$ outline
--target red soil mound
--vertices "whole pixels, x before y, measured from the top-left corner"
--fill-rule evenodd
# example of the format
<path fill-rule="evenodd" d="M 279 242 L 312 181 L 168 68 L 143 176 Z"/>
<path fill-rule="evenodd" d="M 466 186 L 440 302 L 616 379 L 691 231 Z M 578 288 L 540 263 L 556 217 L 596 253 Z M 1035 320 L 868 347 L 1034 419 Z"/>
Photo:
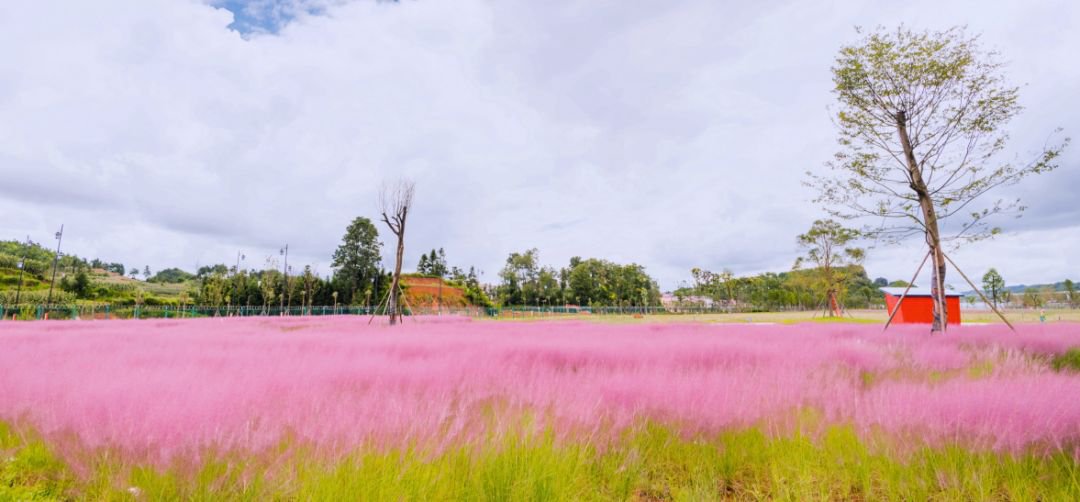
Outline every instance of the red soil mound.
<path fill-rule="evenodd" d="M 415 308 L 424 307 L 434 307 L 440 304 L 440 296 L 442 307 L 459 307 L 470 306 L 464 296 L 464 292 L 459 288 L 449 285 L 439 278 L 403 276 L 402 280 L 407 301 L 409 305 Z"/>

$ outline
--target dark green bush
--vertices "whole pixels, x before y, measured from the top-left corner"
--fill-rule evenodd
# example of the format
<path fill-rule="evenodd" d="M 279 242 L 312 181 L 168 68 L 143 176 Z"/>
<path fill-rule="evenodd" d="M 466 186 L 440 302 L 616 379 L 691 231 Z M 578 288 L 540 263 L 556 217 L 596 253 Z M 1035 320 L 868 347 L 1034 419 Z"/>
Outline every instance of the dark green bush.
<path fill-rule="evenodd" d="M 1080 372 L 1080 348 L 1073 348 L 1062 354 L 1058 354 L 1052 359 L 1051 364 L 1055 371 L 1067 371 Z"/>

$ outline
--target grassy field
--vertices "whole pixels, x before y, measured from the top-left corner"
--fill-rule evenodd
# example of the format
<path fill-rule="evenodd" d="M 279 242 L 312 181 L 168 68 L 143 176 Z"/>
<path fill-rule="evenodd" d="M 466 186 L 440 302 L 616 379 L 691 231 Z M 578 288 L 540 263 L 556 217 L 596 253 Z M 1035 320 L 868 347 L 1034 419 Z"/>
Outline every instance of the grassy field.
<path fill-rule="evenodd" d="M 1077 500 L 1080 496 L 1080 402 L 1069 398 L 1080 393 L 1080 332 L 1069 323 L 1021 324 L 1016 334 L 1000 326 L 963 326 L 946 336 L 930 336 L 922 327 L 902 326 L 884 337 L 877 325 L 822 323 L 778 324 L 594 322 L 476 322 L 454 317 L 417 318 L 395 328 L 351 316 L 0 324 L 0 500 L 905 500 Z"/>

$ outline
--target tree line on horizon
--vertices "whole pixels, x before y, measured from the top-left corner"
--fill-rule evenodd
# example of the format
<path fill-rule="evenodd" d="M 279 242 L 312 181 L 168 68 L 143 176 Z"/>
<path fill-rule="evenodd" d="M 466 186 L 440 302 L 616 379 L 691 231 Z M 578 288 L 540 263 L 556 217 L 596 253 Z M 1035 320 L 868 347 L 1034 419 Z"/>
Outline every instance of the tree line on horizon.
<path fill-rule="evenodd" d="M 262 269 L 243 269 L 221 263 L 201 266 L 193 273 L 174 267 L 151 273 L 148 265 L 140 269 L 64 253 L 57 262 L 62 275 L 54 295 L 59 303 L 80 300 L 151 305 L 249 306 L 254 307 L 335 305 L 372 307 L 387 296 L 392 272 L 383 268 L 378 230 L 370 219 L 358 216 L 347 227 L 341 243 L 332 255 L 333 271 L 325 276 L 308 264 L 288 276 L 288 285 L 278 257 L 268 256 Z M 818 222 L 795 240 L 807 251 L 789 271 L 737 276 L 727 268 L 715 273 L 698 267 L 689 271 L 693 281 L 672 290 L 667 306 L 702 307 L 705 300 L 719 308 L 762 310 L 822 309 L 835 314 L 831 306 L 834 302 L 845 308 L 881 307 L 884 303 L 879 287 L 908 285 L 905 281 L 890 281 L 882 277 L 871 280 L 861 263 L 864 250 L 846 247 L 859 233 L 827 220 Z M 535 306 L 656 307 L 664 303 L 657 282 L 638 264 L 619 264 L 603 259 L 574 257 L 562 268 L 541 265 L 537 248 L 509 254 L 496 285 L 482 286 L 475 267 L 463 268 L 448 265 L 445 250 L 440 248 L 421 254 L 414 276 L 443 279 L 448 286 L 459 288 L 469 304 L 481 306 Z M 0 302 L 11 303 L 18 261 L 23 261 L 26 273 L 24 299 L 41 303 L 55 252 L 35 243 L 0 241 L 0 270 L 14 268 L 3 275 Z M 1062 291 L 1065 304 L 1075 307 L 1080 302 L 1073 281 L 1067 279 L 1057 285 L 1027 287 L 1017 295 L 1007 289 L 997 270 L 991 269 L 983 278 L 983 292 L 995 303 L 1044 307 L 1055 291 Z M 142 275 L 146 284 L 182 287 L 174 297 L 157 296 L 129 283 L 108 282 L 94 275 L 93 268 L 117 274 L 124 268 Z"/>

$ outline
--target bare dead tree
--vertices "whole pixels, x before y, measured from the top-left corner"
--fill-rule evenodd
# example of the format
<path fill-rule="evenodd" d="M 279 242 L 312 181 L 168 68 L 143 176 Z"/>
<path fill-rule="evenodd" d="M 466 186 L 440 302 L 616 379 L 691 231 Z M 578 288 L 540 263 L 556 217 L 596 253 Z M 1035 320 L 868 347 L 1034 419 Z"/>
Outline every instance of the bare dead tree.
<path fill-rule="evenodd" d="M 400 281 L 404 250 L 404 238 L 407 218 L 412 205 L 415 191 L 415 184 L 412 180 L 401 179 L 392 183 L 384 183 L 380 191 L 379 198 L 382 219 L 397 238 L 395 266 L 387 304 L 387 311 L 390 317 L 390 324 L 394 325 L 402 320 L 402 310 L 400 304 Z"/>

